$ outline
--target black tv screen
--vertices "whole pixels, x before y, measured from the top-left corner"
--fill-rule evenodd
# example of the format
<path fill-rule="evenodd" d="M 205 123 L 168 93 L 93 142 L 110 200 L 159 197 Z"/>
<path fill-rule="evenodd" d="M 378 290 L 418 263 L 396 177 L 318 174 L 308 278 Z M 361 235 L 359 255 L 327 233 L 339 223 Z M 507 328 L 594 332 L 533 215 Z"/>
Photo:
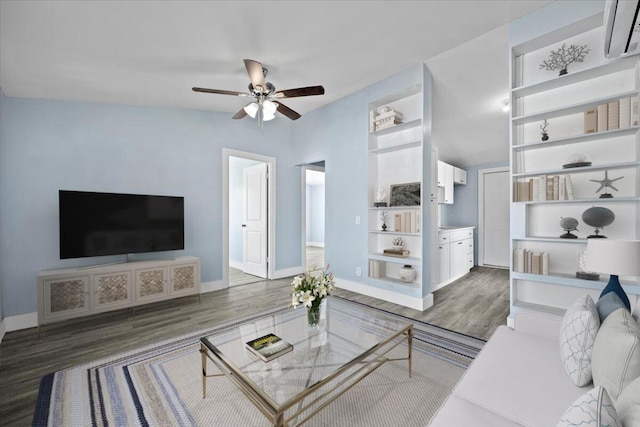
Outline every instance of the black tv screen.
<path fill-rule="evenodd" d="M 178 197 L 59 190 L 60 259 L 174 250 L 184 249 L 184 197 Z"/>

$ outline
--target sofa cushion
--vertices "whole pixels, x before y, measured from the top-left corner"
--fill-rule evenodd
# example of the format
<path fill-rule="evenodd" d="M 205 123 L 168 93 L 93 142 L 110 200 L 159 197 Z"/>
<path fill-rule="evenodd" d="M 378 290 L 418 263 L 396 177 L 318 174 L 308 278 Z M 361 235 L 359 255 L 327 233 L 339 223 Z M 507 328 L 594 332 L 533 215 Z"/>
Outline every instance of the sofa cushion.
<path fill-rule="evenodd" d="M 604 321 L 608 315 L 621 308 L 626 308 L 625 304 L 619 297 L 616 293 L 610 292 L 600 298 L 596 304 L 596 308 L 599 316 L 600 322 Z"/>
<path fill-rule="evenodd" d="M 614 280 L 610 279 L 608 283 L 602 291 L 600 295 L 600 298 L 611 292 L 613 292 L 618 295 L 618 296 L 624 304 L 626 308 L 630 311 L 631 307 L 629 299 L 618 280 L 614 279 Z"/>
<path fill-rule="evenodd" d="M 640 377 L 637 378 L 623 390 L 615 404 L 616 409 L 623 427 L 633 427 L 640 426 Z"/>
<path fill-rule="evenodd" d="M 605 389 L 601 387 L 597 387 L 577 399 L 566 411 L 562 416 L 556 427 L 573 427 L 577 426 L 586 427 L 622 427 L 619 417 L 613 404 Z"/>
<path fill-rule="evenodd" d="M 464 399 L 454 394 L 452 394 L 432 419 L 429 425 L 431 427 L 446 427 L 463 426 L 486 427 L 518 427 L 522 426 L 501 416 Z"/>
<path fill-rule="evenodd" d="M 625 387 L 640 376 L 640 326 L 631 316 L 630 312 L 623 307 L 609 315 L 602 324 L 595 340 L 592 359 L 594 385 L 604 387 L 614 402 Z"/>
<path fill-rule="evenodd" d="M 472 364 L 453 392 L 459 396 L 519 424 L 540 427 L 554 426 L 569 405 L 592 387 L 577 387 L 568 379 L 558 355 L 558 342 L 515 331 L 505 326 L 500 326 L 494 333 Z"/>
<path fill-rule="evenodd" d="M 640 324 L 640 297 L 637 301 L 635 308 L 632 313 L 633 318 Z"/>
<path fill-rule="evenodd" d="M 559 340 L 560 344 L 560 354 L 564 368 L 570 379 L 575 385 L 584 386 L 592 382 L 592 374 L 591 359 L 593 346 L 600 323 L 599 316 L 593 299 L 587 294 L 574 302 L 567 310 L 562 321 Z M 617 298 L 614 293 L 610 293 L 613 297 Z M 605 295 L 607 299 L 612 298 Z"/>

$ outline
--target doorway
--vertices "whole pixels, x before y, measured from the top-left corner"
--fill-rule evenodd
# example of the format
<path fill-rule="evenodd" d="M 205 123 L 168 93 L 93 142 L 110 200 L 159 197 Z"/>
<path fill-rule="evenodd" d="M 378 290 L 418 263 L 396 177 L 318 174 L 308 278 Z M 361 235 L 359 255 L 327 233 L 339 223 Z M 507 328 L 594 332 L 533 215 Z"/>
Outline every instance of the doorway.
<path fill-rule="evenodd" d="M 510 198 L 510 180 L 508 167 L 482 169 L 478 171 L 479 177 L 478 185 L 479 197 L 479 205 L 478 209 L 479 215 L 478 251 L 479 259 L 478 265 L 483 266 L 503 268 L 509 268 L 510 262 L 510 212 L 509 208 Z"/>
<path fill-rule="evenodd" d="M 303 192 L 303 225 L 303 240 L 302 251 L 305 269 L 308 270 L 321 270 L 326 266 L 325 255 L 325 174 L 324 161 L 308 165 L 305 165 L 302 169 L 303 180 L 302 184 Z"/>
<path fill-rule="evenodd" d="M 230 286 L 244 285 L 261 281 L 271 278 L 273 273 L 273 249 L 274 243 L 272 238 L 273 222 L 275 208 L 272 197 L 274 185 L 275 159 L 263 156 L 223 149 L 223 225 L 224 229 L 223 246 L 223 281 Z"/>

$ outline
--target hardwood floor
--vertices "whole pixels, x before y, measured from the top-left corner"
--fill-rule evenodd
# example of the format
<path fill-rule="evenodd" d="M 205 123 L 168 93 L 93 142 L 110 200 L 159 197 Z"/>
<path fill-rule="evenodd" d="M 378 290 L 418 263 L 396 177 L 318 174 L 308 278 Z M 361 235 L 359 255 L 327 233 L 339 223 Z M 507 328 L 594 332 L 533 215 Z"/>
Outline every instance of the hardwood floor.
<path fill-rule="evenodd" d="M 56 323 L 44 327 L 39 337 L 36 328 L 7 333 L 0 345 L 0 426 L 23 426 L 31 424 L 40 379 L 48 373 L 150 344 L 216 325 L 221 322 L 278 306 L 288 306 L 291 278 L 272 281 L 263 281 L 203 294 L 199 304 L 196 296 L 141 306 L 135 312 L 124 310 Z M 508 271 L 483 268 L 474 268 L 470 275 L 434 293 L 436 305 L 425 312 L 421 312 L 339 289 L 336 295 L 364 303 L 471 335 L 487 338 L 499 324 L 505 324 L 508 311 Z"/>

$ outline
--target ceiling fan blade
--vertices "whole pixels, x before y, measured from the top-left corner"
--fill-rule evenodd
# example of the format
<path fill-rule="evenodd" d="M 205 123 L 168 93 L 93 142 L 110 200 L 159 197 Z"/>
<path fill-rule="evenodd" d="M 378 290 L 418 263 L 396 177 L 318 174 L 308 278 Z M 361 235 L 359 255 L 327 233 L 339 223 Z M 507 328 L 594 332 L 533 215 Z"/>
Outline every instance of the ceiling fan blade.
<path fill-rule="evenodd" d="M 284 115 L 292 120 L 296 120 L 300 118 L 301 116 L 300 114 L 286 106 L 285 105 L 278 102 L 274 102 L 277 106 L 277 111 Z"/>
<path fill-rule="evenodd" d="M 214 94 L 218 94 L 229 95 L 245 97 L 246 96 L 250 96 L 250 94 L 242 92 L 224 90 L 212 89 L 196 87 L 193 87 L 192 90 L 196 92 L 210 93 Z"/>
<path fill-rule="evenodd" d="M 243 107 L 242 109 L 237 112 L 232 118 L 232 119 L 236 120 L 237 119 L 241 119 L 247 116 L 247 114 Z"/>
<path fill-rule="evenodd" d="M 262 65 L 260 62 L 248 59 L 244 59 L 244 63 L 247 71 L 250 78 L 251 83 L 254 89 L 258 92 L 263 92 L 265 89 L 265 79 Z"/>
<path fill-rule="evenodd" d="M 324 87 L 320 85 L 321 86 L 312 86 L 300 88 L 284 90 L 276 92 L 274 95 L 277 98 L 286 98 L 299 97 L 319 95 L 323 95 L 325 92 Z"/>

